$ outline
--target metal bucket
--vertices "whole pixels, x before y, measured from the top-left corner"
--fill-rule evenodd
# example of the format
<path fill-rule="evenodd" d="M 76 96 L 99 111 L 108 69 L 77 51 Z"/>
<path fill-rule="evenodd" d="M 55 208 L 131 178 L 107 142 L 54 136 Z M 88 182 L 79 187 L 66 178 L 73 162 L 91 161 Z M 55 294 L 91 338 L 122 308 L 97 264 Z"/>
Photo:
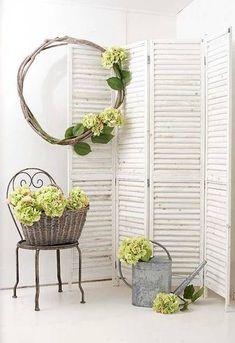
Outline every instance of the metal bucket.
<path fill-rule="evenodd" d="M 132 288 L 132 304 L 136 306 L 145 307 L 152 307 L 153 301 L 157 294 L 160 292 L 171 293 L 172 267 L 172 260 L 170 255 L 167 249 L 159 243 L 152 241 L 150 242 L 161 247 L 166 253 L 168 257 L 161 257 L 156 256 L 152 258 L 147 262 L 139 262 L 134 266 L 132 266 L 132 286 L 127 282 L 122 273 L 121 264 L 119 260 L 119 270 L 121 278 L 125 284 Z"/>

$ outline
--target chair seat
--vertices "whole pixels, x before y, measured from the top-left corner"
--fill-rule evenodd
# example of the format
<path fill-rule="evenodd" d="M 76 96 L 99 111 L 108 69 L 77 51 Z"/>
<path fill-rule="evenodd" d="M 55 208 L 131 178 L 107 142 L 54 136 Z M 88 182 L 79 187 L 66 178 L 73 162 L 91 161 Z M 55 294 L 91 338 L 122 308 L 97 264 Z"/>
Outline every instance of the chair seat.
<path fill-rule="evenodd" d="M 35 250 L 53 250 L 68 249 L 76 247 L 79 244 L 78 241 L 73 243 L 60 244 L 54 245 L 36 245 L 31 245 L 25 242 L 27 241 L 24 240 L 22 240 L 17 243 L 17 247 L 22 248 L 20 249 Z"/>

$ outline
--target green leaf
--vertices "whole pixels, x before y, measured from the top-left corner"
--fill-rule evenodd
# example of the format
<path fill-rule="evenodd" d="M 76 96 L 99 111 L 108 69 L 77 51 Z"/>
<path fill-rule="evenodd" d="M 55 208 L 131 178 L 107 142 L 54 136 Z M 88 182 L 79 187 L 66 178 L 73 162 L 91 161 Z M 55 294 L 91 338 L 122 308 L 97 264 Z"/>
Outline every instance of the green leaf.
<path fill-rule="evenodd" d="M 80 123 L 76 125 L 73 129 L 73 135 L 75 136 L 79 136 L 84 133 L 85 129 L 85 126 L 84 128 L 83 124 Z"/>
<path fill-rule="evenodd" d="M 184 290 L 184 296 L 183 294 L 184 299 L 192 299 L 193 294 L 195 290 L 193 285 L 188 285 Z"/>
<path fill-rule="evenodd" d="M 186 303 L 179 305 L 183 307 L 179 310 L 181 311 L 185 311 L 188 310 L 189 302 L 184 302 Z"/>
<path fill-rule="evenodd" d="M 79 143 L 74 145 L 74 150 L 77 154 L 82 156 L 86 155 L 91 152 L 91 149 L 89 144 L 82 142 Z"/>
<path fill-rule="evenodd" d="M 192 302 L 194 302 L 203 295 L 204 291 L 204 287 L 202 287 L 194 293 L 192 297 Z"/>
<path fill-rule="evenodd" d="M 112 89 L 117 90 L 122 90 L 124 86 L 121 79 L 117 77 L 112 77 L 106 80 L 108 84 Z"/>
<path fill-rule="evenodd" d="M 131 72 L 127 70 L 121 70 L 121 76 L 123 84 L 126 85 L 130 83 L 131 79 Z"/>
<path fill-rule="evenodd" d="M 110 127 L 106 125 L 105 125 L 102 131 L 103 134 L 111 134 L 114 128 L 115 127 Z"/>
<path fill-rule="evenodd" d="M 92 136 L 91 139 L 93 143 L 107 144 L 114 136 L 115 135 L 109 134 L 101 134 L 98 136 Z"/>
<path fill-rule="evenodd" d="M 65 136 L 64 134 L 65 138 L 69 138 L 74 137 L 73 130 L 74 126 L 67 128 L 66 132 L 65 130 Z"/>

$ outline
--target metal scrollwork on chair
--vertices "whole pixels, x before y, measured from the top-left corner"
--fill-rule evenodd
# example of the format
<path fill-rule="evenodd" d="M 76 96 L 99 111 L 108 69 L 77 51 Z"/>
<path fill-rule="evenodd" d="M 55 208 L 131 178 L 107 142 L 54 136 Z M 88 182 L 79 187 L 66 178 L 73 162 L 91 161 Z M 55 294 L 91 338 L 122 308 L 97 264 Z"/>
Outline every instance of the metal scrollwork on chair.
<path fill-rule="evenodd" d="M 6 198 L 8 199 L 10 193 L 16 189 L 18 187 L 26 186 L 38 189 L 44 186 L 46 186 L 50 184 L 56 184 L 55 180 L 52 177 L 49 173 L 39 168 L 25 168 L 16 173 L 10 180 L 8 184 L 6 194 Z M 13 214 L 12 209 L 9 203 L 8 204 L 8 208 L 17 230 L 22 240 L 23 240 L 23 237 L 21 231 L 17 222 Z"/>

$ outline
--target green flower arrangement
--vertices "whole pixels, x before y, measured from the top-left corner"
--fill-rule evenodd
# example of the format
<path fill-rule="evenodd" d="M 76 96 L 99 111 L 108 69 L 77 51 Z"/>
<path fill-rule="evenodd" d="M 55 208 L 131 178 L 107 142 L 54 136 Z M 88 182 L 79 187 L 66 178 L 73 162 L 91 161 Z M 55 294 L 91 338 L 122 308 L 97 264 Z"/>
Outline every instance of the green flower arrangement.
<path fill-rule="evenodd" d="M 155 312 L 159 312 L 163 314 L 171 314 L 177 312 L 179 308 L 179 302 L 178 298 L 175 294 L 159 293 L 158 293 L 153 303 L 153 307 L 152 307 Z"/>
<path fill-rule="evenodd" d="M 153 306 L 152 309 L 156 312 L 158 312 L 164 314 L 171 314 L 177 312 L 180 308 L 180 311 L 184 311 L 188 310 L 189 305 L 192 304 L 202 296 L 204 292 L 204 288 L 202 287 L 197 290 L 197 292 L 192 284 L 185 287 L 183 297 L 175 295 L 174 293 L 158 293 L 156 297 L 153 302 Z"/>
<path fill-rule="evenodd" d="M 128 239 L 123 240 L 120 246 L 118 254 L 118 257 L 121 261 L 131 265 L 135 265 L 138 261 L 141 261 L 148 262 L 152 255 L 152 246 L 149 240 L 145 239 L 146 238 L 139 236 L 141 237 L 126 238 Z"/>
<path fill-rule="evenodd" d="M 52 217 L 61 217 L 63 213 L 67 203 L 62 192 L 59 188 L 52 186 L 47 186 L 49 187 L 44 187 L 40 190 L 37 192 L 35 192 L 36 199 L 38 208 L 42 211 L 44 211 L 47 216 Z"/>
<path fill-rule="evenodd" d="M 50 217 L 61 217 L 66 209 L 75 210 L 80 209 L 89 205 L 89 199 L 85 193 L 79 187 L 75 187 L 70 193 L 68 198 L 66 199 L 63 194 L 62 190 L 54 186 L 50 186 L 44 187 L 37 191 L 32 191 L 29 187 L 23 186 L 25 187 L 20 187 L 10 194 L 9 198 L 9 202 L 13 207 L 16 218 L 23 224 L 28 226 L 32 226 L 36 222 L 40 220 L 42 212 L 43 213 Z"/>
<path fill-rule="evenodd" d="M 124 48 L 118 47 L 113 47 L 111 48 L 106 50 L 102 55 L 102 66 L 105 68 L 110 69 L 116 64 L 120 64 L 127 59 L 128 55 L 126 50 Z"/>
<path fill-rule="evenodd" d="M 72 210 L 79 209 L 85 207 L 89 205 L 89 199 L 85 192 L 83 191 L 78 187 L 75 187 L 69 194 L 69 196 L 67 200 L 67 208 Z"/>
<path fill-rule="evenodd" d="M 81 142 L 74 144 L 73 148 L 76 153 L 83 156 L 88 154 L 91 152 L 91 148 L 89 144 L 83 141 L 86 139 L 91 138 L 92 143 L 106 144 L 113 139 L 114 135 L 112 134 L 114 127 L 121 127 L 124 123 L 124 116 L 120 109 L 119 109 L 124 100 L 125 94 L 125 89 L 131 80 L 131 74 L 129 70 L 123 68 L 123 63 L 128 59 L 128 53 L 124 48 L 118 47 L 111 47 L 103 52 L 101 56 L 101 63 L 103 67 L 109 69 L 113 68 L 115 76 L 108 78 L 106 81 L 111 89 L 118 91 L 118 95 L 114 107 L 105 108 L 101 113 L 87 113 L 82 116 L 81 121 L 68 128 L 65 132 L 65 139 L 76 139 L 76 137 L 83 137 Z"/>
<path fill-rule="evenodd" d="M 10 195 L 10 201 L 13 206 L 16 206 L 24 197 L 29 196 L 29 198 L 25 198 L 31 200 L 32 194 L 32 193 L 29 187 L 27 186 L 23 186 L 19 188 L 14 192 Z"/>

